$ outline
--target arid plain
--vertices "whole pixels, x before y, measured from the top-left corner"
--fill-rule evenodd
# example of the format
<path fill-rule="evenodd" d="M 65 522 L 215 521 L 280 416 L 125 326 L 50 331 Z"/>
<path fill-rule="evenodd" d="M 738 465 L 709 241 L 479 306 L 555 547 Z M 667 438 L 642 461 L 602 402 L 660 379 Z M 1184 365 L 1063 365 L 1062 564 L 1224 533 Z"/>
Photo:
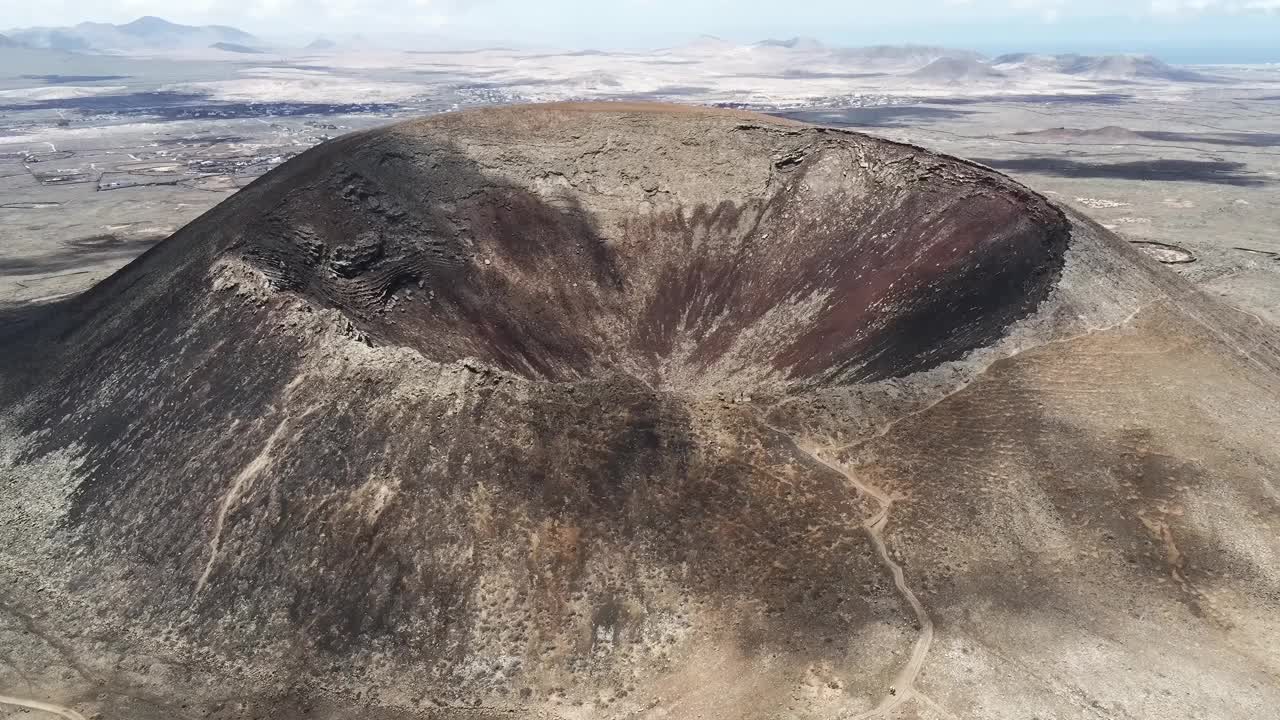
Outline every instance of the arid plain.
<path fill-rule="evenodd" d="M 0 77 L 0 217 L 0 302 L 10 306 L 85 289 L 271 167 L 326 138 L 421 114 L 489 104 L 567 100 L 649 100 L 738 107 L 867 132 L 983 162 L 1085 213 L 1164 260 L 1174 269 L 1251 312 L 1276 322 L 1276 272 L 1280 271 L 1280 198 L 1280 68 L 1269 66 L 1210 66 L 1187 69 L 1102 58 L 1084 71 L 1062 72 L 1035 57 L 981 58 L 972 53 L 942 48 L 831 49 L 797 40 L 741 47 L 708 37 L 687 46 L 647 52 L 521 52 L 500 49 L 460 52 L 299 51 L 248 55 L 211 50 L 177 56 L 104 58 L 33 49 L 0 49 L 7 77 Z"/>

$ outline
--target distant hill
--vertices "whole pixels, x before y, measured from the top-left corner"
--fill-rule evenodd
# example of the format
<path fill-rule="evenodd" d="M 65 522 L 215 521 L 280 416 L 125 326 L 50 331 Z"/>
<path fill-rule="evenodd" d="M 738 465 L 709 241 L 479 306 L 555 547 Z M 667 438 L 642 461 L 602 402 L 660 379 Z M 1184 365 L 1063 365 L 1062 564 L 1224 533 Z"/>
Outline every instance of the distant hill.
<path fill-rule="evenodd" d="M 821 42 L 813 38 L 807 37 L 791 37 L 793 38 L 783 40 L 773 39 L 767 39 L 756 43 L 756 47 L 767 47 L 797 50 L 821 50 L 825 47 Z"/>
<path fill-rule="evenodd" d="M 328 38 L 320 37 L 308 44 L 304 49 L 315 51 L 332 50 L 338 48 L 338 43 Z"/>
<path fill-rule="evenodd" d="M 1005 74 L 995 69 L 983 61 L 971 58 L 943 57 L 937 59 L 920 69 L 909 74 L 912 79 L 943 83 L 956 83 L 1007 78 Z"/>
<path fill-rule="evenodd" d="M 69 51 L 90 51 L 91 47 L 87 40 L 69 28 L 62 29 L 54 28 L 32 28 L 10 31 L 9 36 L 16 46 L 38 49 Z"/>
<path fill-rule="evenodd" d="M 1065 143 L 1078 142 L 1129 143 L 1143 141 L 1143 136 L 1135 131 L 1119 126 L 1106 126 L 1101 128 L 1085 129 L 1061 127 L 1035 131 L 1027 131 L 1014 133 L 1016 137 L 1046 142 Z"/>
<path fill-rule="evenodd" d="M 13 48 L 22 47 L 22 45 L 16 41 L 4 35 L 0 35 L 0 48 Z"/>
<path fill-rule="evenodd" d="M 980 61 L 986 57 L 974 51 L 935 46 L 913 45 L 881 45 L 856 48 L 844 48 L 832 50 L 833 56 L 848 64 L 873 67 L 921 68 L 937 60 L 945 58 Z"/>
<path fill-rule="evenodd" d="M 252 35 L 232 27 L 214 25 L 206 26 L 190 26 L 173 23 L 154 16 L 147 16 L 123 25 L 85 22 L 71 27 L 38 27 L 9 31 L 10 38 L 28 47 L 96 53 L 167 50 L 198 49 L 221 43 L 252 47 L 261 43 Z"/>
<path fill-rule="evenodd" d="M 1084 75 L 1097 79 L 1152 79 L 1194 82 L 1208 80 L 1207 76 L 1191 71 L 1173 67 L 1152 56 L 1109 55 L 1109 56 L 1081 58 L 1068 65 L 1065 71 L 1069 74 Z"/>
<path fill-rule="evenodd" d="M 807 37 L 794 37 L 787 39 L 767 39 L 748 45 L 739 44 L 711 35 L 701 35 L 687 43 L 671 49 L 680 52 L 690 52 L 700 54 L 712 54 L 750 49 L 797 51 L 805 54 L 804 60 L 808 62 L 810 54 L 825 63 L 832 63 L 851 69 L 906 72 L 919 69 L 939 59 L 947 58 L 964 61 L 985 61 L 985 56 L 975 51 L 926 45 L 884 45 L 861 47 L 828 47 L 815 39 Z M 785 58 L 785 54 L 779 54 L 779 59 Z"/>
<path fill-rule="evenodd" d="M 1130 81 L 1155 80 L 1182 82 L 1214 82 L 1215 78 L 1204 74 L 1172 66 L 1150 55 L 1117 55 L 1091 56 L 1074 54 L 1042 55 L 1027 53 L 1017 53 L 999 56 L 992 62 L 997 68 L 1007 71 L 1035 71 L 1061 73 L 1096 80 Z"/>
<path fill-rule="evenodd" d="M 1009 53 L 998 56 L 992 60 L 993 65 L 1020 66 L 1028 66 L 1039 62 L 1043 62 L 1050 66 L 1056 66 L 1058 56 L 1048 55 L 1043 55 L 1025 52 L 1018 53 Z"/>
<path fill-rule="evenodd" d="M 677 48 L 679 50 L 699 52 L 717 52 L 731 49 L 738 46 L 733 43 L 716 36 L 704 34 L 698 36 L 691 41 Z"/>
<path fill-rule="evenodd" d="M 252 54 L 260 54 L 265 51 L 257 48 L 235 43 L 221 42 L 217 42 L 208 46 L 212 49 L 216 49 L 228 52 Z"/>

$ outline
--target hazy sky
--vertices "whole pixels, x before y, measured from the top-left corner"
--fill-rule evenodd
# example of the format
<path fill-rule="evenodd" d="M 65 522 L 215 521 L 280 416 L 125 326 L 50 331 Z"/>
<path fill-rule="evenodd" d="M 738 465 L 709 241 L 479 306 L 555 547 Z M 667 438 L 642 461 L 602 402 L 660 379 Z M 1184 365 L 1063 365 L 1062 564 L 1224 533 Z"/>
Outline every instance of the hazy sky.
<path fill-rule="evenodd" d="M 994 52 L 1020 49 L 1041 50 L 1202 52 L 1246 53 L 1256 51 L 1280 56 L 1280 0 L 535 0 L 178 0 L 0 0 L 0 27 L 73 24 L 84 20 L 123 22 L 151 13 L 177 22 L 230 24 L 264 36 L 387 32 L 437 34 L 481 42 L 600 47 L 649 46 L 678 43 L 702 32 L 740 41 L 806 35 L 837 44 L 922 42 L 960 45 Z"/>

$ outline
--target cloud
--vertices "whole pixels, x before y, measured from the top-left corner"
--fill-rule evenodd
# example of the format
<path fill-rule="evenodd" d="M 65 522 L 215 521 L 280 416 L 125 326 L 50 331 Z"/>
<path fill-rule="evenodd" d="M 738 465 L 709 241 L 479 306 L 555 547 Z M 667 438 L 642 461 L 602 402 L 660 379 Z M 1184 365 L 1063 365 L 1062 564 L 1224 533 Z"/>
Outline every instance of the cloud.
<path fill-rule="evenodd" d="M 167 0 L 117 0 L 109 4 L 94 0 L 46 0 L 36 3 L 25 0 L 0 0 L 0 23 L 12 27 L 40 25 L 70 25 L 85 21 L 123 23 L 149 14 L 179 23 L 247 25 L 269 30 L 276 24 L 278 30 L 286 31 L 298 27 L 330 26 L 341 29 L 353 23 L 362 28 L 381 26 L 402 30 L 411 30 L 440 25 L 451 15 L 465 8 L 483 4 L 485 0 L 184 0 L 180 4 Z"/>
<path fill-rule="evenodd" d="M 1150 11 L 1158 15 L 1186 15 L 1212 13 L 1238 14 L 1280 11 L 1280 0 L 1151 0 Z"/>
<path fill-rule="evenodd" d="M 919 40 L 906 35 L 909 28 L 946 27 L 956 37 L 983 33 L 982 28 L 1001 28 L 1003 43 L 1017 44 L 1019 28 L 1074 25 L 1080 27 L 1094 20 L 1105 35 L 1109 17 L 1132 23 L 1143 19 L 1226 18 L 1253 34 L 1265 33 L 1264 25 L 1251 18 L 1267 17 L 1265 28 L 1280 22 L 1280 0 L 904 0 L 892 4 L 877 0 L 737 0 L 182 0 L 117 0 L 107 3 L 96 0 L 0 0 L 0 22 L 12 27 L 73 24 L 83 21 L 126 22 L 146 14 L 188 24 L 223 24 L 237 26 L 265 37 L 285 35 L 363 33 L 430 33 L 448 24 L 451 35 L 496 36 L 530 42 L 555 41 L 609 42 L 639 36 L 665 42 L 704 33 L 740 38 L 795 34 L 850 36 L 873 40 L 877 31 L 903 30 L 900 41 Z M 1209 40 L 1222 29 L 1204 29 Z"/>

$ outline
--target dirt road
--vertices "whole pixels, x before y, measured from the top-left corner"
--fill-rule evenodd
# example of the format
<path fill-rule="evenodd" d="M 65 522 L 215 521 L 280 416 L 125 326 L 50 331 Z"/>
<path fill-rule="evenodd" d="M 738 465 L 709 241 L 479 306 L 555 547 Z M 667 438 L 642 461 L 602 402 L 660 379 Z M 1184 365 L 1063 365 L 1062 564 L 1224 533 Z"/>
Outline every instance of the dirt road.
<path fill-rule="evenodd" d="M 65 718 L 69 720 L 87 720 L 85 716 L 69 708 L 51 703 L 31 699 L 16 697 L 0 694 L 0 705 L 8 705 L 22 707 L 36 710 Z"/>
<path fill-rule="evenodd" d="M 762 420 L 762 424 L 771 430 L 788 439 L 794 448 L 824 467 L 842 476 L 860 492 L 874 500 L 879 507 L 877 513 L 863 525 L 882 563 L 891 574 L 896 589 L 912 609 L 920 629 L 909 660 L 899 672 L 889 690 L 876 707 L 850 720 L 865 720 L 883 716 L 913 698 L 917 694 L 914 685 L 933 642 L 934 625 L 925 608 L 906 582 L 903 569 L 891 556 L 883 540 L 883 531 L 888 523 L 894 499 L 882 490 L 863 482 L 850 473 L 822 458 L 817 452 L 806 449 L 788 433 Z"/>

